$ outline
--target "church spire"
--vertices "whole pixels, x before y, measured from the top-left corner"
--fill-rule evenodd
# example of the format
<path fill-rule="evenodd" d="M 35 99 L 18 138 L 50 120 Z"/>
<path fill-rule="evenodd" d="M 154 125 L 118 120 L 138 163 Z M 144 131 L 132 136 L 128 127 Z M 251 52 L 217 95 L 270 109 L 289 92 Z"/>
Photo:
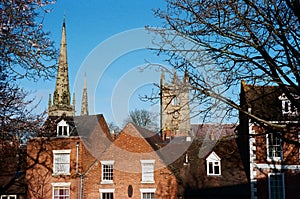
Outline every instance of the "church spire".
<path fill-rule="evenodd" d="M 83 91 L 82 100 L 81 115 L 89 115 L 88 108 L 88 96 L 87 92 L 86 77 L 86 73 L 84 76 L 84 84 Z"/>
<path fill-rule="evenodd" d="M 60 50 L 58 68 L 56 80 L 56 84 L 53 99 L 53 105 L 49 108 L 49 112 L 48 115 L 51 116 L 62 116 L 60 115 L 64 114 L 67 116 L 74 116 L 74 110 L 70 104 L 70 96 L 69 85 L 68 68 L 67 53 L 66 32 L 66 28 L 65 17 L 63 22 L 62 29 L 62 34 L 60 46 Z"/>

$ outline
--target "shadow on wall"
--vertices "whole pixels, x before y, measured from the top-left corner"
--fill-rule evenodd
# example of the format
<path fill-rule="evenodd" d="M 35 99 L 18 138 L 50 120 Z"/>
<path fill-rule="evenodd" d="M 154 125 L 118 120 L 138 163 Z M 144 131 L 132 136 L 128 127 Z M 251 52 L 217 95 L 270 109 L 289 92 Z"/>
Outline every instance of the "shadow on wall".
<path fill-rule="evenodd" d="M 238 185 L 221 187 L 211 188 L 206 188 L 200 189 L 194 190 L 196 189 L 187 188 L 185 189 L 184 198 L 187 199 L 236 199 L 246 199 L 250 198 L 249 193 L 249 185 L 247 184 L 240 184 Z"/>

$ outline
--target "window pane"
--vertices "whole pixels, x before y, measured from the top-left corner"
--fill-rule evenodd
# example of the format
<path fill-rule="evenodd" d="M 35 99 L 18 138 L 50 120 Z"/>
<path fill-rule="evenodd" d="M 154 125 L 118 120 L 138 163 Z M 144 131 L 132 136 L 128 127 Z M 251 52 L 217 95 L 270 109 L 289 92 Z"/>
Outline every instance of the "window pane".
<path fill-rule="evenodd" d="M 270 178 L 269 180 L 270 186 L 269 184 L 270 188 L 270 193 L 271 199 L 282 199 L 284 198 L 283 191 L 283 181 L 282 174 L 272 174 L 268 177 Z"/>
<path fill-rule="evenodd" d="M 280 138 L 279 138 L 272 133 L 271 132 L 268 136 L 268 156 L 272 158 L 275 157 L 281 157 L 281 142 Z"/>
<path fill-rule="evenodd" d="M 69 135 L 68 134 L 67 128 L 68 130 L 67 126 L 64 126 L 63 135 L 65 136 Z"/>
<path fill-rule="evenodd" d="M 142 196 L 143 199 L 154 199 L 154 193 L 143 193 Z"/>
<path fill-rule="evenodd" d="M 285 104 L 284 109 L 285 112 L 288 112 L 289 110 L 289 103 L 287 101 L 283 104 Z"/>
<path fill-rule="evenodd" d="M 152 163 L 143 163 L 142 166 L 142 181 L 147 182 L 153 182 L 154 180 L 154 164 Z"/>
<path fill-rule="evenodd" d="M 68 173 L 70 172 L 69 168 L 70 170 L 70 154 L 68 153 L 69 154 L 65 154 L 61 153 L 63 154 L 54 154 L 54 172 L 57 173 Z"/>
<path fill-rule="evenodd" d="M 54 193 L 53 191 L 54 195 L 54 199 L 68 199 L 70 198 L 69 191 L 69 187 L 54 187 Z"/>
<path fill-rule="evenodd" d="M 215 175 L 216 173 L 217 175 L 220 174 L 219 170 L 219 166 L 217 165 L 215 165 L 214 168 Z"/>
<path fill-rule="evenodd" d="M 214 163 L 210 162 L 208 164 L 208 172 L 209 174 L 213 174 L 213 164 Z"/>
<path fill-rule="evenodd" d="M 113 199 L 113 193 L 102 193 L 102 199 Z"/>
<path fill-rule="evenodd" d="M 58 135 L 63 135 L 63 128 L 64 127 L 60 126 L 58 128 Z"/>
<path fill-rule="evenodd" d="M 104 180 L 108 180 L 112 181 L 113 179 L 113 165 L 111 164 L 107 165 L 103 165 L 102 168 L 103 169 L 102 174 L 103 175 L 102 179 Z"/>

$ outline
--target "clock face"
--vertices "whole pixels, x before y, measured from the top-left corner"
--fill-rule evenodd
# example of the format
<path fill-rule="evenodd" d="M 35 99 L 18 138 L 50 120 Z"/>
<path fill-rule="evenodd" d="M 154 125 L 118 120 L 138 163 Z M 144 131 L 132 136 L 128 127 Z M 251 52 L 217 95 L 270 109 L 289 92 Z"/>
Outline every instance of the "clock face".
<path fill-rule="evenodd" d="M 176 110 L 173 114 L 173 118 L 176 119 L 180 118 L 179 117 L 179 112 L 177 111 Z"/>

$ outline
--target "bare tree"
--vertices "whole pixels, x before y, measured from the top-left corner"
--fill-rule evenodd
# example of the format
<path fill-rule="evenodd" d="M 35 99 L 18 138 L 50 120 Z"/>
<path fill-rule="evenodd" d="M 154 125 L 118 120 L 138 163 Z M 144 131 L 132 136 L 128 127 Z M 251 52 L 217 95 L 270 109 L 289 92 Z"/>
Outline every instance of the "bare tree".
<path fill-rule="evenodd" d="M 187 70 L 193 96 L 192 100 L 201 104 L 200 113 L 213 115 L 216 106 L 226 111 L 227 116 L 232 109 L 241 111 L 259 123 L 277 128 L 285 128 L 285 124 L 273 124 L 263 118 L 251 113 L 239 106 L 238 92 L 234 92 L 242 80 L 253 85 L 277 85 L 296 108 L 300 111 L 300 102 L 298 98 L 300 94 L 300 11 L 300 0 L 291 0 L 267 1 L 259 0 L 221 0 L 212 1 L 202 0 L 166 0 L 167 6 L 165 10 L 156 10 L 154 14 L 164 20 L 164 28 L 149 28 L 160 35 L 157 52 L 169 55 L 168 62 L 178 70 L 182 71 Z"/>
<path fill-rule="evenodd" d="M 6 0 L 0 0 L 0 7 L 1 16 L 0 25 L 0 58 L 1 64 L 0 71 L 9 75 L 12 79 L 19 78 L 37 79 L 42 77 L 47 79 L 53 77 L 53 73 L 55 68 L 55 64 L 53 61 L 57 56 L 57 51 L 55 50 L 53 42 L 48 37 L 49 33 L 44 32 L 43 28 L 43 23 L 44 15 L 50 11 L 48 7 L 51 4 L 55 3 L 55 0 L 26 0 L 22 1 Z"/>
<path fill-rule="evenodd" d="M 111 133 L 114 133 L 116 137 L 121 131 L 122 130 L 118 127 L 120 126 L 118 126 L 113 122 L 109 122 L 108 125 L 108 127 Z"/>
<path fill-rule="evenodd" d="M 129 115 L 127 119 L 125 119 L 125 122 L 131 122 L 136 125 L 147 129 L 149 130 L 156 131 L 158 130 L 157 119 L 156 115 L 152 112 L 148 111 L 144 109 L 136 109 L 134 110 L 129 112 Z"/>
<path fill-rule="evenodd" d="M 0 7 L 1 16 L 0 23 L 0 143 L 0 155 L 1 159 L 0 170 L 0 195 L 7 192 L 13 187 L 24 194 L 24 190 L 26 187 L 25 181 L 26 161 L 26 138 L 35 134 L 44 118 L 44 113 L 36 114 L 33 109 L 38 105 L 34 104 L 34 99 L 28 99 L 29 93 L 18 86 L 18 80 L 25 78 L 29 80 L 48 79 L 52 78 L 55 70 L 57 52 L 52 41 L 48 37 L 48 33 L 44 32 L 42 27 L 45 14 L 50 11 L 49 5 L 55 3 L 55 0 L 25 0 L 21 1 L 7 0 L 0 0 Z"/>

